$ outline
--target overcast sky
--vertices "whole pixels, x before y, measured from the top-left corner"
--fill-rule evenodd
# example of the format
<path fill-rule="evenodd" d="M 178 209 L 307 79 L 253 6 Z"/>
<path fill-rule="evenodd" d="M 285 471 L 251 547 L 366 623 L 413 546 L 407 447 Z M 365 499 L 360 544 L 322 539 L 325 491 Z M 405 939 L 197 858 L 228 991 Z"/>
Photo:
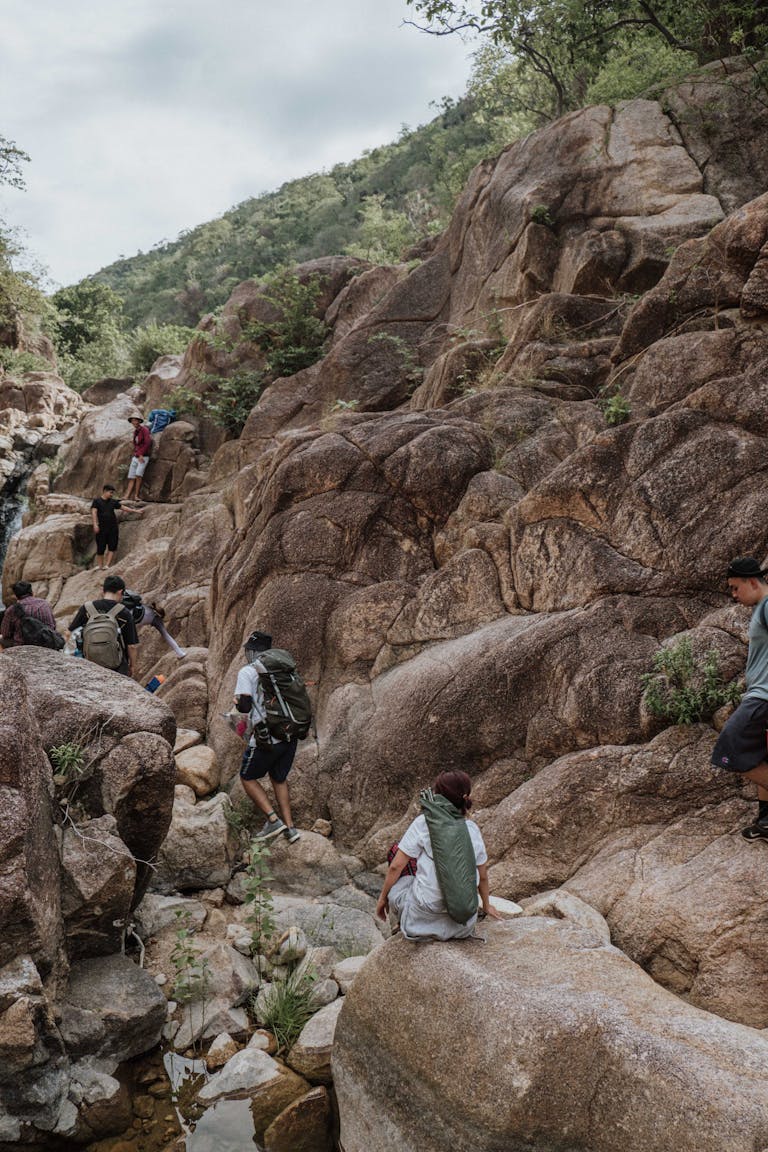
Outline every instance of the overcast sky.
<path fill-rule="evenodd" d="M 69 284 L 123 255 L 131 255 L 218 215 L 243 199 L 275 188 L 286 180 L 325 168 L 395 139 L 403 122 L 413 127 L 436 114 L 429 101 L 462 94 L 469 72 L 469 47 L 456 38 L 432 38 L 402 24 L 412 12 L 399 0 L 3 0 L 0 40 L 0 133 L 30 153 L 25 192 L 0 189 L 0 217 L 24 229 L 27 247 L 49 271 L 54 284 Z"/>

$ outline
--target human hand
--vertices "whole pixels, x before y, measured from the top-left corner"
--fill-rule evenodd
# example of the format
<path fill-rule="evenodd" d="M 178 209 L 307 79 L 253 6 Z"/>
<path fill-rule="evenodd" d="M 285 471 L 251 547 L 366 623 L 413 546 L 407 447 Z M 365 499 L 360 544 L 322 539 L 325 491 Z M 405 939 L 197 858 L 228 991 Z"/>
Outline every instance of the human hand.
<path fill-rule="evenodd" d="M 386 921 L 389 910 L 389 903 L 387 897 L 382 894 L 378 900 L 376 908 L 376 916 L 383 921 Z"/>
<path fill-rule="evenodd" d="M 495 920 L 502 920 L 503 918 L 501 914 L 490 904 L 487 908 L 483 909 L 483 913 L 485 917 Z"/>

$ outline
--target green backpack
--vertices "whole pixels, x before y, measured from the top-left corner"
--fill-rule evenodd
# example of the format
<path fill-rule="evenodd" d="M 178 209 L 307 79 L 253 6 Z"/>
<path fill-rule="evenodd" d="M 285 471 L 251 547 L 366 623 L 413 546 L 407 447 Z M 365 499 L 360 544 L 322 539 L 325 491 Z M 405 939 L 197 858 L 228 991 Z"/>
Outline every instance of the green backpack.
<path fill-rule="evenodd" d="M 421 807 L 427 823 L 437 877 L 449 916 L 459 924 L 466 924 L 478 911 L 478 895 L 475 853 L 464 814 L 445 797 L 433 793 L 432 788 L 420 792 Z"/>

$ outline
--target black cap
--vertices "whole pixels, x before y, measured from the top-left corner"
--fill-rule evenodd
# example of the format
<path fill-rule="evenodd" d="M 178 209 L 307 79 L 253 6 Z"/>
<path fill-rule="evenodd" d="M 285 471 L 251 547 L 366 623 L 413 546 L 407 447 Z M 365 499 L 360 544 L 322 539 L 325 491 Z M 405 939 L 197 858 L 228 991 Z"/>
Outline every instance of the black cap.
<path fill-rule="evenodd" d="M 271 647 L 272 641 L 272 636 L 264 632 L 258 630 L 254 630 L 247 639 L 244 645 L 246 651 L 250 650 L 262 652 L 267 650 Z"/>
<path fill-rule="evenodd" d="M 762 578 L 765 573 L 758 562 L 754 557 L 745 556 L 736 558 L 730 562 L 727 572 L 728 578 Z"/>

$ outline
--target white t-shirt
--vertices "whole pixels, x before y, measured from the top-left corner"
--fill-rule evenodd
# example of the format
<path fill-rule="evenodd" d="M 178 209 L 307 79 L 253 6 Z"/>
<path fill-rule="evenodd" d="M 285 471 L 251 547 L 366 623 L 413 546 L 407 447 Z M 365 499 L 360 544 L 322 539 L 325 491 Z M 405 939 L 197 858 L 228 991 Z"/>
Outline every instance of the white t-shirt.
<path fill-rule="evenodd" d="M 406 854 L 417 861 L 417 870 L 412 891 L 415 898 L 422 907 L 434 912 L 442 912 L 446 910 L 433 859 L 431 842 L 425 815 L 419 815 L 411 824 L 399 842 L 399 848 Z M 488 858 L 481 832 L 477 825 L 467 818 L 466 827 L 469 832 L 477 866 L 485 864 Z M 475 878 L 479 883 L 479 874 Z"/>
<path fill-rule="evenodd" d="M 262 722 L 266 719 L 266 711 L 263 691 L 258 674 L 267 670 L 257 661 L 241 668 L 238 674 L 235 689 L 235 696 L 246 695 L 252 697 L 252 707 L 250 713 L 250 719 L 252 726 Z M 252 736 L 249 743 L 252 748 L 256 746 L 255 737 Z M 271 743 L 279 743 L 275 738 L 271 737 Z"/>

